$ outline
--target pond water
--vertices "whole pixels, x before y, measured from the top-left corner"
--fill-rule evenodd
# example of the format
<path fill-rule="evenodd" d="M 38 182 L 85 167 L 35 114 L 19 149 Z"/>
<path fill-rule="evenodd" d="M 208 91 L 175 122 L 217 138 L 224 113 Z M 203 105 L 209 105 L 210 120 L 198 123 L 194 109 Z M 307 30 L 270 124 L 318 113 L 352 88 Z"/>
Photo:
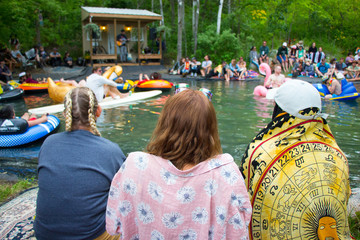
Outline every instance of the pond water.
<path fill-rule="evenodd" d="M 202 81 L 189 80 L 182 80 L 181 82 L 187 81 L 191 88 L 198 89 L 202 87 L 209 88 L 213 94 L 213 103 L 216 109 L 223 152 L 230 153 L 235 159 L 239 163 L 248 144 L 255 135 L 270 121 L 273 107 L 273 103 L 263 98 L 257 98 L 253 96 L 252 91 L 259 81 L 245 82 Z M 160 97 L 135 104 L 104 110 L 97 122 L 98 127 L 103 137 L 107 138 L 119 145 L 125 154 L 135 151 L 143 150 L 148 142 L 157 121 L 160 112 L 166 100 L 173 92 L 163 93 Z M 347 102 L 328 101 L 323 103 L 323 112 L 329 113 L 328 121 L 331 129 L 340 147 L 345 153 L 348 159 L 350 167 L 350 178 L 352 187 L 360 187 L 360 163 L 359 159 L 360 149 L 360 123 L 359 98 L 357 101 Z M 25 148 L 5 149 L 0 149 L 0 170 L 23 176 L 36 176 L 37 156 L 42 143 L 38 143 Z M 52 104 L 47 94 L 25 95 L 24 100 L 13 102 L 18 116 L 24 113 L 27 109 Z M 61 113 L 56 115 L 61 119 L 60 131 L 64 131 L 64 119 Z M 356 89 L 360 89 L 359 84 Z"/>

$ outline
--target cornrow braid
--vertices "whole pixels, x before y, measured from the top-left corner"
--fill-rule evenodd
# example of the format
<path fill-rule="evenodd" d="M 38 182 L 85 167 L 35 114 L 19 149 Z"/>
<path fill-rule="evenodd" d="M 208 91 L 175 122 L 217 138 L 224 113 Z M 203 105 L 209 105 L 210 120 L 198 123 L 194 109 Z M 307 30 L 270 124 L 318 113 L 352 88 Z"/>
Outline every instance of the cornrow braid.
<path fill-rule="evenodd" d="M 71 95 L 73 90 L 71 90 L 66 94 L 65 99 L 65 130 L 67 131 L 71 131 L 72 129 L 72 100 Z"/>
<path fill-rule="evenodd" d="M 90 126 L 93 133 L 98 136 L 102 136 L 101 135 L 96 126 L 95 116 L 93 110 L 94 112 L 95 106 L 94 107 L 95 101 L 95 97 L 92 91 L 89 89 L 88 93 L 89 99 L 89 101 L 88 118 Z"/>
<path fill-rule="evenodd" d="M 98 104 L 94 94 L 89 88 L 85 87 L 79 87 L 73 89 L 68 92 L 65 98 L 65 119 L 66 125 L 65 127 L 66 131 L 71 131 L 75 130 L 80 129 L 81 126 L 88 128 L 94 134 L 98 136 L 102 136 L 101 135 L 96 126 L 96 121 L 95 114 Z"/>

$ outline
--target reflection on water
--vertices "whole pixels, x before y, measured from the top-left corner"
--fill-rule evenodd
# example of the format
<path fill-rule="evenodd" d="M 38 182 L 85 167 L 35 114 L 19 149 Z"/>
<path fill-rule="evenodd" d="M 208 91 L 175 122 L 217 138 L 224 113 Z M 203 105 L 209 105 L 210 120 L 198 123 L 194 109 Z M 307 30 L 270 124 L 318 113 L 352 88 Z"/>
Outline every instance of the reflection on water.
<path fill-rule="evenodd" d="M 247 82 L 197 81 L 190 80 L 188 83 L 191 89 L 208 88 L 213 92 L 213 103 L 217 113 L 219 129 L 223 151 L 232 154 L 238 164 L 248 144 L 255 135 L 270 121 L 274 103 L 263 98 L 257 98 L 253 96 L 253 89 L 259 82 Z M 136 104 L 109 109 L 105 109 L 97 122 L 98 127 L 103 137 L 107 138 L 118 144 L 126 154 L 133 151 L 141 151 L 146 147 L 164 103 L 172 93 L 164 93 L 161 97 Z M 360 187 L 360 163 L 359 159 L 360 149 L 360 114 L 358 100 L 351 102 L 339 102 L 333 101 L 323 102 L 323 112 L 330 114 L 327 120 L 340 148 L 344 151 L 349 161 L 351 183 L 352 187 Z M 38 143 L 26 148 L 8 149 L 0 149 L 0 166 L 3 170 L 17 173 L 23 175 L 36 175 L 37 155 L 42 143 Z M 24 101 L 13 102 L 18 116 L 27 110 L 27 106 L 31 108 L 51 104 L 52 102 L 45 93 L 32 96 L 26 95 Z M 62 122 L 59 131 L 64 131 L 64 119 L 61 113 L 57 114 Z M 180 82 L 188 81 L 185 79 Z"/>

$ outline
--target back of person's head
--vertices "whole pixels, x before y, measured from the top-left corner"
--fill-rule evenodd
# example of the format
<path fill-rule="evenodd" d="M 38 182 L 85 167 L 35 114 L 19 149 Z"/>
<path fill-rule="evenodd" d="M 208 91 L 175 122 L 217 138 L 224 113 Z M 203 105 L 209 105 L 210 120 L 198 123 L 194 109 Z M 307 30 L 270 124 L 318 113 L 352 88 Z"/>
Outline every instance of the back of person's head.
<path fill-rule="evenodd" d="M 100 67 L 94 67 L 92 71 L 94 73 L 98 71 L 98 70 L 102 68 Z"/>
<path fill-rule="evenodd" d="M 3 106 L 0 110 L 0 119 L 12 119 L 14 118 L 14 114 L 15 112 L 13 106 L 9 105 L 7 105 Z"/>
<path fill-rule="evenodd" d="M 65 112 L 65 120 L 66 124 L 65 129 L 67 131 L 72 131 L 80 129 L 80 127 L 84 127 L 89 128 L 92 133 L 100 137 L 100 133 L 96 126 L 96 112 L 98 107 L 98 103 L 96 97 L 93 92 L 93 91 L 86 87 L 79 87 L 71 90 L 66 94 L 64 103 L 65 107 L 64 114 Z"/>
<path fill-rule="evenodd" d="M 153 72 L 150 76 L 151 79 L 156 80 L 161 79 L 161 74 L 157 72 Z"/>
<path fill-rule="evenodd" d="M 167 100 L 161 113 L 156 127 L 154 131 L 150 142 L 147 147 L 147 151 L 151 154 L 158 156 L 171 161 L 178 169 L 182 169 L 187 164 L 197 164 L 223 152 L 222 151 L 218 132 L 216 115 L 215 110 L 211 102 L 202 92 L 189 89 L 174 95 Z"/>

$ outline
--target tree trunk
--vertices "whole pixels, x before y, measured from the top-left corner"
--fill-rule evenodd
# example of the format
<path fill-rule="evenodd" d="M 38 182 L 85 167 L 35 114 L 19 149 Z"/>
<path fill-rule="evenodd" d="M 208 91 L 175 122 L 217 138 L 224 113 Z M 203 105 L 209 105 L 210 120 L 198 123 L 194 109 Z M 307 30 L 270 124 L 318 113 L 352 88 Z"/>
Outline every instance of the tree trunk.
<path fill-rule="evenodd" d="M 185 17 L 185 1 L 183 1 L 182 14 L 183 31 L 183 37 L 182 37 L 184 41 L 184 45 L 185 55 L 186 56 L 188 55 L 187 50 L 187 43 L 186 32 Z"/>
<path fill-rule="evenodd" d="M 196 7 L 197 1 L 195 0 L 193 0 L 192 16 L 192 33 L 194 37 L 195 33 L 195 29 L 196 15 Z"/>
<path fill-rule="evenodd" d="M 175 17 L 174 19 L 175 13 L 175 9 L 174 0 L 170 0 L 171 13 L 172 14 L 170 15 L 174 17 L 171 17 L 171 26 L 172 29 L 175 29 Z"/>
<path fill-rule="evenodd" d="M 195 24 L 194 39 L 194 55 L 196 55 L 197 45 L 197 38 L 198 30 L 199 16 L 200 4 L 200 0 L 195 0 L 197 1 L 197 5 L 195 20 Z"/>
<path fill-rule="evenodd" d="M 221 22 L 221 17 L 223 5 L 223 1 L 225 0 L 220 0 L 219 8 L 218 12 L 217 23 L 217 32 L 216 32 L 219 36 L 220 32 Z"/>
<path fill-rule="evenodd" d="M 231 0 L 228 0 L 228 14 L 232 13 L 231 12 Z"/>
<path fill-rule="evenodd" d="M 180 60 L 182 56 L 182 41 L 183 23 L 183 19 L 182 15 L 184 6 L 184 1 L 182 0 L 178 0 L 178 31 L 177 48 L 177 61 L 181 61 Z"/>
<path fill-rule="evenodd" d="M 164 18 L 163 7 L 162 0 L 159 0 L 160 4 L 160 10 L 162 18 L 161 25 L 165 25 Z M 165 35 L 165 30 L 163 34 L 163 38 L 165 41 L 166 36 Z"/>

